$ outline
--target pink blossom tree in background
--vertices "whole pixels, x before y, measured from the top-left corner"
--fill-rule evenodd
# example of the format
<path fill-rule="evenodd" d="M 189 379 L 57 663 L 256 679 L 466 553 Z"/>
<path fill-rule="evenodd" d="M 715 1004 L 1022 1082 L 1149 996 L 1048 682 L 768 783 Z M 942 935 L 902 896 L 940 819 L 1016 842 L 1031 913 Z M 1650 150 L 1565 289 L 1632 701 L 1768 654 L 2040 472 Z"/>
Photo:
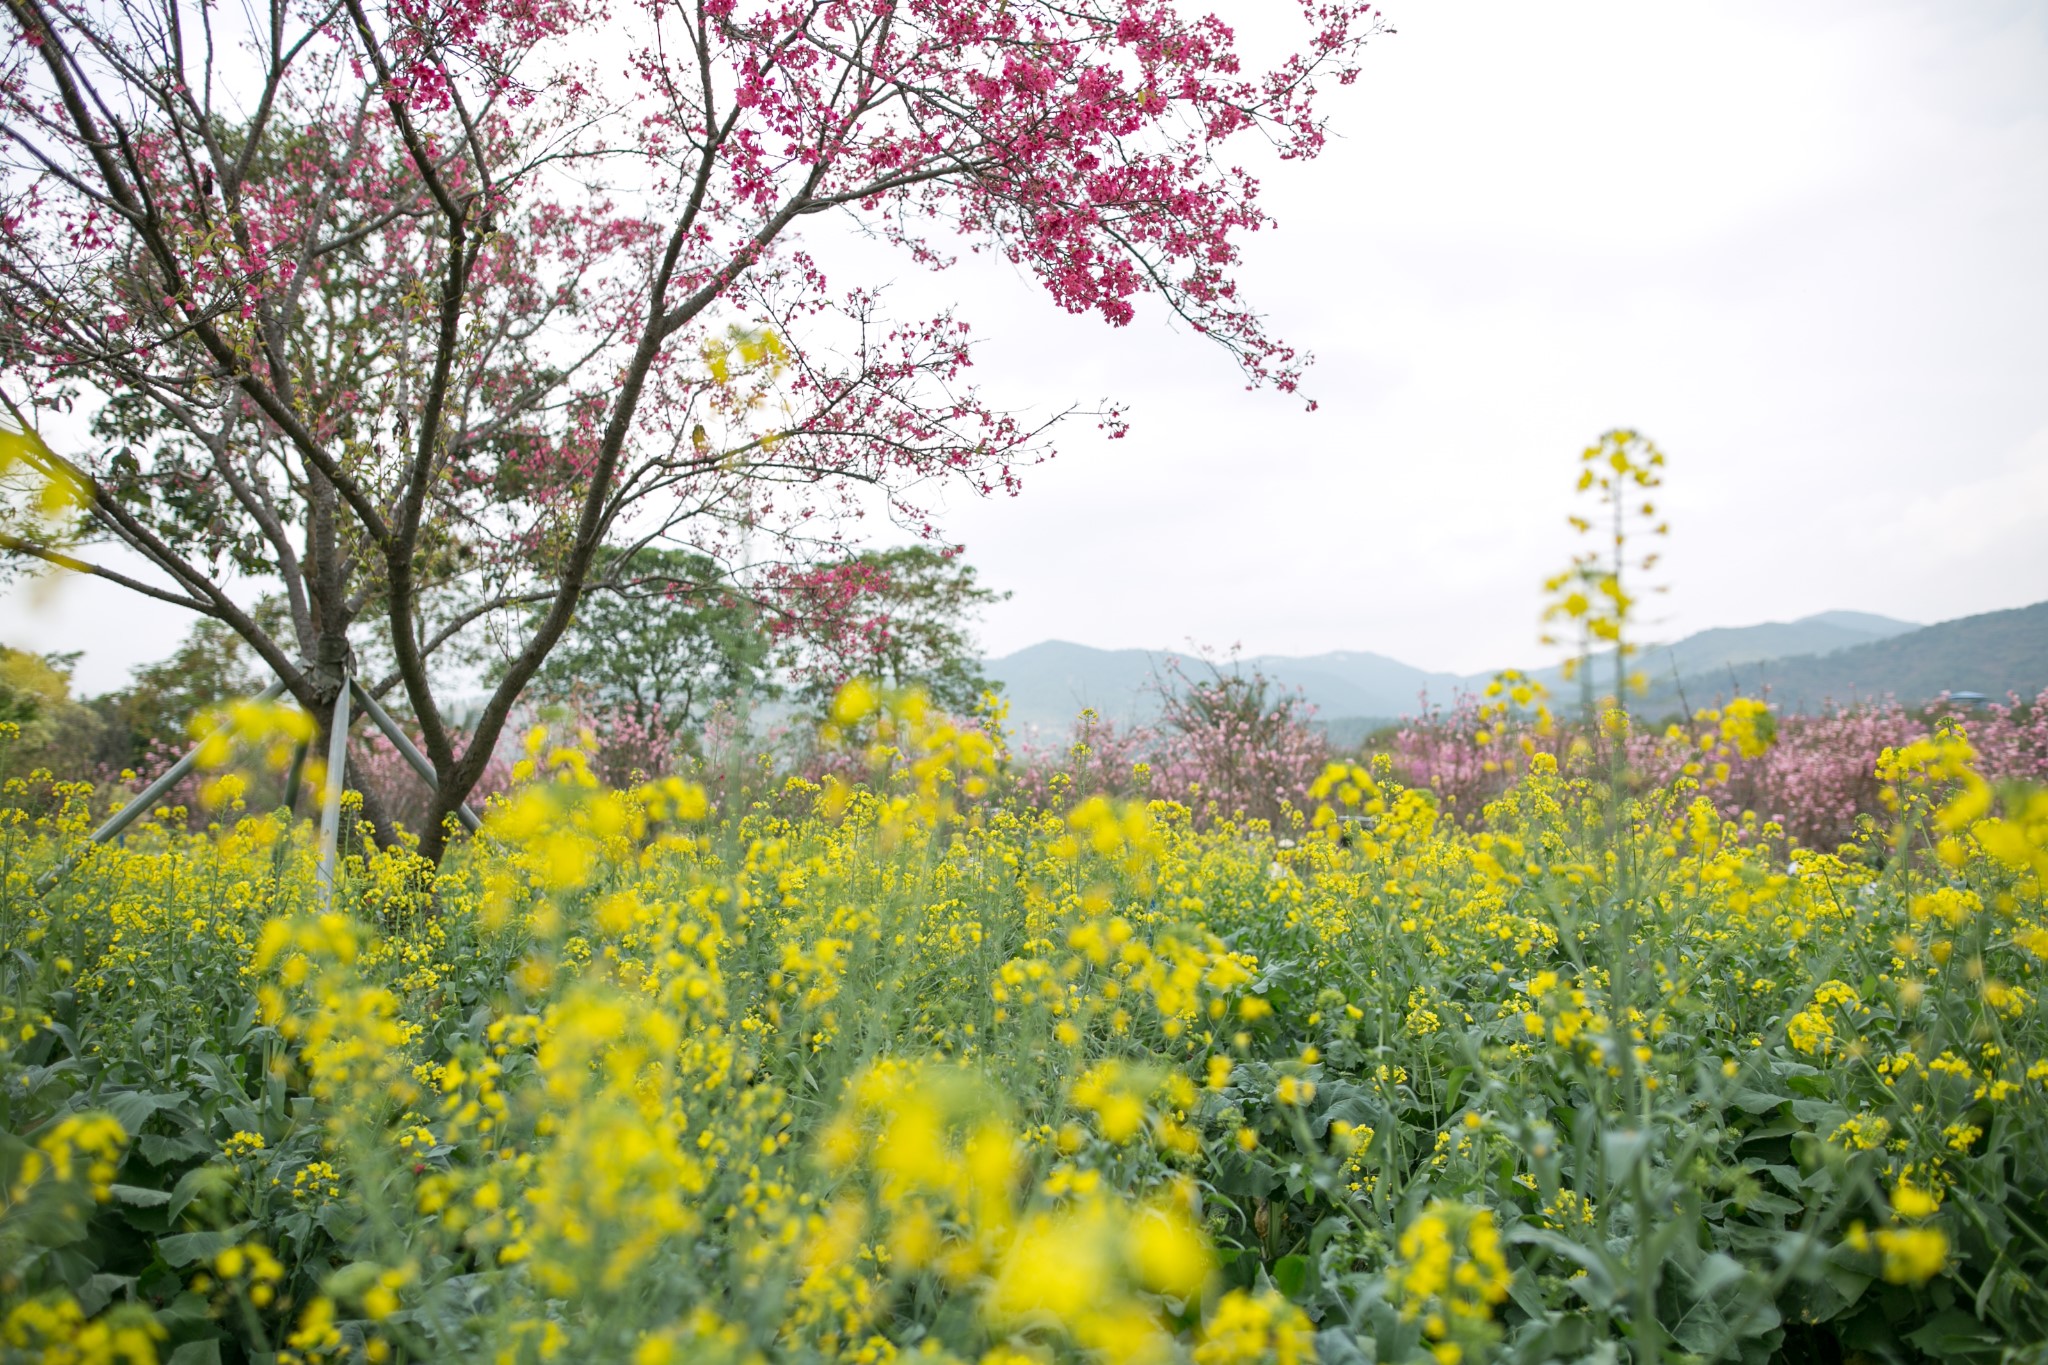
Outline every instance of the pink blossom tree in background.
<path fill-rule="evenodd" d="M 2004 702 L 1991 702 L 1980 710 L 1958 712 L 1960 721 L 1984 771 L 1995 778 L 2048 784 L 2048 687 L 2030 701 L 2011 693 Z"/>
<path fill-rule="evenodd" d="M 1562 730 L 1554 727 L 1546 734 L 1532 724 L 1513 726 L 1508 744 L 1502 744 L 1497 722 L 1481 713 L 1486 703 L 1473 693 L 1459 692 L 1448 707 L 1427 707 L 1402 721 L 1375 749 L 1391 756 L 1396 777 L 1408 785 L 1433 791 L 1451 815 L 1461 818 L 1479 813 L 1487 802 L 1505 791 L 1518 776 L 1514 753 L 1526 743 L 1528 751 L 1554 752 Z"/>
<path fill-rule="evenodd" d="M 1792 840 L 1808 847 L 1829 849 L 1855 836 L 1859 817 L 1882 815 L 1876 766 L 1884 749 L 1901 747 L 1928 734 L 1942 715 L 1953 715 L 1976 752 L 1978 768 L 1993 781 L 2048 782 L 2048 690 L 2030 702 L 2020 697 L 1967 711 L 1940 705 L 1916 712 L 1891 699 L 1775 717 L 1769 741 L 1748 747 L 1729 741 L 1720 711 L 1703 712 L 1690 723 L 1663 730 L 1638 725 L 1628 735 L 1624 767 L 1639 782 L 1662 785 L 1687 774 L 1701 781 L 1701 792 L 1728 816 L 1750 812 L 1779 825 Z M 1592 747 L 1576 724 L 1538 724 L 1533 713 L 1489 708 L 1486 699 L 1465 695 L 1451 706 L 1404 721 L 1383 746 L 1400 781 L 1434 792 L 1454 817 L 1471 819 L 1515 781 L 1532 753 L 1548 753 L 1565 769 L 1589 770 Z"/>
<path fill-rule="evenodd" d="M 1074 798 L 1098 795 L 1169 800 L 1187 806 L 1198 824 L 1207 826 L 1220 820 L 1281 822 L 1288 807 L 1301 808 L 1305 793 L 1331 757 L 1326 738 L 1313 724 L 1313 710 L 1298 693 L 1275 684 L 1259 670 L 1207 661 L 1197 670 L 1170 656 L 1154 686 L 1161 713 L 1153 723 L 1118 723 L 1090 710 L 1080 714 L 1062 743 L 1019 743 L 1011 748 L 1011 790 L 1028 805 L 1059 808 Z"/>
<path fill-rule="evenodd" d="M 1883 816 L 1875 768 L 1882 752 L 1927 736 L 1943 716 L 1953 717 L 1976 752 L 1979 771 L 1994 781 L 2048 782 L 2048 690 L 2030 702 L 2013 695 L 2006 702 L 1968 710 L 1939 703 L 1922 711 L 1909 710 L 1893 699 L 1779 718 L 1774 743 L 1753 758 L 1733 757 L 1727 779 L 1712 794 L 1724 811 L 1751 810 L 1780 824 L 1794 838 L 1810 847 L 1830 848 L 1852 836 L 1859 815 Z"/>
<path fill-rule="evenodd" d="M 0 192 L 0 350 L 16 420 L 74 407 L 90 438 L 33 443 L 29 463 L 80 510 L 68 525 L 7 516 L 0 543 L 15 565 L 56 564 L 229 624 L 303 705 L 325 714 L 349 670 L 402 700 L 435 772 L 423 849 L 438 858 L 445 820 L 482 777 L 521 695 L 591 590 L 638 548 L 667 546 L 712 557 L 774 614 L 780 591 L 844 556 L 840 520 L 866 499 L 920 530 L 930 525 L 912 490 L 944 479 L 987 493 L 1015 491 L 1019 465 L 1045 454 L 1044 428 L 995 409 L 968 384 L 969 334 L 957 317 L 893 318 L 873 287 L 835 288 L 799 238 L 805 223 L 839 214 L 932 267 L 958 247 L 1002 253 L 1068 310 L 1128 324 L 1144 294 L 1225 348 L 1252 381 L 1293 391 L 1304 360 L 1267 332 L 1234 283 L 1242 237 L 1266 224 L 1254 176 L 1226 160 L 1225 145 L 1257 140 L 1296 160 L 1322 147 L 1319 83 L 1351 81 L 1377 17 L 1359 0 L 1304 0 L 1305 47 L 1264 72 L 1242 70 L 1230 28 L 1161 0 L 642 1 L 612 10 L 568 0 L 277 0 L 237 10 L 170 0 L 8 0 L 10 39 L 0 72 L 7 152 Z M 493 687 L 466 727 L 452 719 L 445 661 L 491 658 Z M 265 626 L 256 593 L 282 593 L 285 625 Z M 118 544 L 149 567 L 132 573 L 93 547 Z"/>
<path fill-rule="evenodd" d="M 1287 805 L 1297 805 L 1327 761 L 1329 751 L 1322 735 L 1312 727 L 1313 710 L 1298 693 L 1277 685 L 1258 670 L 1205 661 L 1204 669 L 1193 674 L 1178 658 L 1169 657 L 1160 691 L 1162 740 L 1157 760 L 1156 794 L 1184 803 L 1201 815 L 1278 821 Z"/>
<path fill-rule="evenodd" d="M 1140 799 L 1158 794 L 1154 791 L 1155 761 L 1162 754 L 1162 737 L 1155 727 L 1137 724 L 1121 724 L 1089 708 L 1078 715 L 1062 740 L 1013 740 L 1009 747 L 1010 790 L 1028 807 L 1063 810 L 1074 798 L 1100 795 Z"/>

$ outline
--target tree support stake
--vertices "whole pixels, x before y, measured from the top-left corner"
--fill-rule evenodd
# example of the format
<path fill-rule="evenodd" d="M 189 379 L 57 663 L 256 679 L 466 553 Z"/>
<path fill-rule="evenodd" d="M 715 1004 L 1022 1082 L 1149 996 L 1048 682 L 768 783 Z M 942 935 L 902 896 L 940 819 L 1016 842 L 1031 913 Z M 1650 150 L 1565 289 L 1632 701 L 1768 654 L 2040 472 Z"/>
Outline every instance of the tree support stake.
<path fill-rule="evenodd" d="M 203 740 L 113 815 L 89 836 L 88 847 L 100 845 L 117 838 L 140 816 L 153 807 L 154 803 L 195 769 L 206 741 Z M 84 850 L 69 856 L 36 880 L 35 889 L 39 896 L 71 870 Z M 255 699 L 260 703 L 272 701 L 283 693 L 286 684 L 281 680 L 274 683 Z M 215 731 L 215 735 L 228 733 L 232 727 L 224 726 Z"/>
<path fill-rule="evenodd" d="M 331 724 L 325 799 L 323 806 L 320 835 L 321 856 L 318 871 L 319 893 L 323 911 L 331 908 L 337 869 L 342 797 L 345 783 L 350 695 L 354 682 L 344 670 L 342 687 L 336 697 Z"/>
<path fill-rule="evenodd" d="M 364 710 L 431 790 L 438 790 L 436 775 L 430 763 L 373 695 L 356 680 L 350 679 L 350 687 Z M 480 829 L 480 819 L 466 801 L 459 805 L 456 813 L 463 826 L 472 834 Z"/>

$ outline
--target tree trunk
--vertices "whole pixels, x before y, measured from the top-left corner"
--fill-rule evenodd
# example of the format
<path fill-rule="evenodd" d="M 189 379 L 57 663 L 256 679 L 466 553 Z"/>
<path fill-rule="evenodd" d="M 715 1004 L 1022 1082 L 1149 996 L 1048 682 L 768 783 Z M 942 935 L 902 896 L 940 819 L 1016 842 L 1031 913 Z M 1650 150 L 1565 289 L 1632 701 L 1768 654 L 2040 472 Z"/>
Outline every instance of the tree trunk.
<path fill-rule="evenodd" d="M 348 766 L 353 772 L 355 780 L 348 785 L 362 797 L 363 818 L 371 825 L 373 842 L 377 847 L 392 848 L 398 843 L 396 826 L 390 817 L 384 800 L 367 778 L 352 755 Z"/>
<path fill-rule="evenodd" d="M 420 853 L 438 868 L 446 852 L 450 825 L 474 785 L 474 781 L 460 785 L 451 779 L 452 774 L 442 776 L 436 787 L 425 828 L 420 831 Z"/>

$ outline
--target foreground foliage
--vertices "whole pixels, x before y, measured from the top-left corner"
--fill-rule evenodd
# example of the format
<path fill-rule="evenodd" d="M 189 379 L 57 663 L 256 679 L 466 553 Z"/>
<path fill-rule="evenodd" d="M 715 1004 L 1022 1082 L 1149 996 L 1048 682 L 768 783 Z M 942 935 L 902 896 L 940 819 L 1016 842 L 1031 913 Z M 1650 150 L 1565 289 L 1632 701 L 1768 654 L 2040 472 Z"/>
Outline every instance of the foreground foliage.
<path fill-rule="evenodd" d="M 1339 765 L 1275 825 L 1196 827 L 1183 806 L 1090 799 L 1050 810 L 999 798 L 1000 754 L 986 736 L 856 688 L 840 700 L 833 728 L 872 763 L 867 784 L 792 782 L 773 798 L 714 816 L 701 790 L 675 780 L 615 793 L 538 735 L 510 795 L 438 872 L 404 849 L 355 856 L 323 914 L 304 831 L 231 805 L 202 833 L 169 817 L 88 858 L 40 898 L 31 880 L 83 843 L 86 788 L 12 783 L 0 846 L 0 1028 L 6 1033 L 0 1356 L 72 1360 L 976 1360 L 1245 1361 L 2039 1358 L 2048 1320 L 2048 1037 L 2038 999 L 2048 942 L 2048 795 L 1986 787 L 1954 728 L 1885 753 L 1890 829 L 1833 853 L 1791 851 L 1768 825 L 1720 814 L 1692 775 L 1625 797 L 1543 755 L 1470 826 L 1439 818 L 1432 795 Z"/>

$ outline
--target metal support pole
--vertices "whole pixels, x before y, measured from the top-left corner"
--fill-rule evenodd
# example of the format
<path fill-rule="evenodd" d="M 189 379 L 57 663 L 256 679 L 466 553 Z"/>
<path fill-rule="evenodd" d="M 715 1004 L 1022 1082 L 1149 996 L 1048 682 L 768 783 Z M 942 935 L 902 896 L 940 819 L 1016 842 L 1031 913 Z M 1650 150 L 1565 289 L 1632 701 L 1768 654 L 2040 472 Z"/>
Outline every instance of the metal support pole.
<path fill-rule="evenodd" d="M 93 832 L 88 841 L 88 845 L 98 845 L 116 839 L 138 818 L 153 807 L 155 802 L 194 770 L 206 741 L 202 741 Z M 74 853 L 38 878 L 34 888 L 39 896 L 74 867 L 79 855 Z M 286 689 L 281 679 L 267 687 L 256 699 L 260 704 L 274 700 Z M 215 734 L 225 733 L 230 727 L 221 727 Z"/>
<path fill-rule="evenodd" d="M 351 680 L 351 688 L 365 711 L 420 777 L 433 789 L 438 787 L 435 773 L 430 763 L 405 734 L 388 712 L 359 682 Z M 480 827 L 480 819 L 465 800 L 457 809 L 457 816 L 466 829 L 474 834 Z"/>
<path fill-rule="evenodd" d="M 323 909 L 331 907 L 337 870 L 342 795 L 344 784 L 349 717 L 350 680 L 344 671 L 344 683 L 335 700 L 331 726 L 328 760 L 327 787 L 321 823 L 321 856 L 318 872 L 320 895 Z"/>
<path fill-rule="evenodd" d="M 309 752 L 309 742 L 303 741 L 294 746 L 293 756 L 286 776 L 282 804 L 287 815 L 294 814 L 304 773 L 305 762 Z"/>

